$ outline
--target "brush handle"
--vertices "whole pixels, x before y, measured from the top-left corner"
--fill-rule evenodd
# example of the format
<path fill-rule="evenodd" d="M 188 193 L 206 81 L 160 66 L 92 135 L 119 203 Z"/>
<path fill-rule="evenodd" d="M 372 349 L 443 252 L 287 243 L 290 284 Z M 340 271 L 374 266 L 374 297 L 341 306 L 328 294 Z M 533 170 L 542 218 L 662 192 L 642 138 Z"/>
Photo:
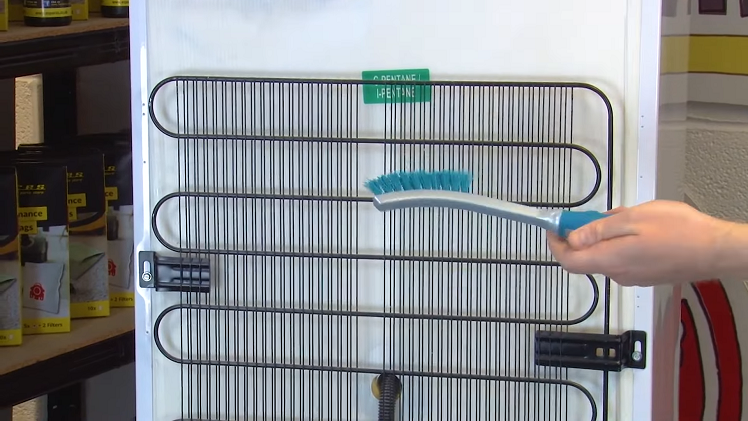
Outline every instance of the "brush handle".
<path fill-rule="evenodd" d="M 608 216 L 610 215 L 596 211 L 562 211 L 559 217 L 558 224 L 558 235 L 565 238 L 570 232 L 590 223 Z"/>

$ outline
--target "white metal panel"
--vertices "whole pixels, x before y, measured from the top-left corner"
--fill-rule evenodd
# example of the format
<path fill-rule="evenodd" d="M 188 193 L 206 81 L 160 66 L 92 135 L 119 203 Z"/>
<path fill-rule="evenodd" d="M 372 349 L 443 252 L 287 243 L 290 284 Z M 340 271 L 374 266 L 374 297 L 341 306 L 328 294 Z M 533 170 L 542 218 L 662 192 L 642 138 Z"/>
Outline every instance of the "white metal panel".
<path fill-rule="evenodd" d="M 614 168 L 618 194 L 637 183 L 631 171 L 624 179 L 622 168 L 636 160 L 635 134 L 624 135 L 631 122 L 639 120 L 638 112 L 645 112 L 649 93 L 640 96 L 641 106 L 623 106 L 627 85 L 638 82 L 638 72 L 632 70 L 627 60 L 639 37 L 626 17 L 634 18 L 640 9 L 629 5 L 639 3 L 586 0 L 568 4 L 549 0 L 530 2 L 494 1 L 401 1 L 212 1 L 190 2 L 167 0 L 132 6 L 133 98 L 133 131 L 141 140 L 134 145 L 136 184 L 146 187 L 136 193 L 136 243 L 139 250 L 163 250 L 149 238 L 150 212 L 154 201 L 175 190 L 176 182 L 166 161 L 174 154 L 173 142 L 148 126 L 144 103 L 155 83 L 166 77 L 185 74 L 208 75 L 319 77 L 359 78 L 361 70 L 429 67 L 433 79 L 471 80 L 551 80 L 589 82 L 601 88 L 614 102 L 616 147 Z M 164 359 L 152 346 L 151 328 L 152 315 L 175 301 L 173 297 L 140 289 L 138 297 L 139 419 L 178 419 L 182 405 L 178 394 L 165 391 L 180 382 L 180 367 Z M 590 126 L 580 129 L 588 140 L 601 133 L 594 117 L 600 110 L 590 106 Z M 628 398 L 612 409 L 625 412 L 634 405 Z M 633 310 L 624 299 L 620 311 L 629 318 Z M 643 59 L 642 69 L 651 70 L 651 56 Z M 613 205 L 629 202 L 618 195 Z M 605 204 L 597 201 L 590 206 L 600 209 Z M 650 15 L 653 9 L 645 8 L 641 13 Z M 579 380 L 589 375 L 578 372 Z M 618 323 L 614 312 L 613 327 Z"/>
<path fill-rule="evenodd" d="M 661 286 L 645 288 L 631 288 L 623 297 L 630 311 L 635 329 L 647 331 L 649 338 L 650 357 L 647 370 L 626 373 L 633 377 L 633 419 L 678 420 L 678 389 L 680 306 L 680 287 Z M 672 75 L 660 75 L 661 38 L 682 27 L 682 22 L 675 22 L 662 15 L 662 1 L 642 2 L 642 39 L 640 49 L 640 77 L 638 93 L 639 121 L 636 146 L 636 184 L 632 183 L 627 204 L 632 205 L 657 199 L 657 159 L 658 140 L 670 116 L 662 111 L 674 102 L 673 98 L 684 98 L 680 90 L 686 88 L 683 78 L 679 83 L 673 83 Z M 630 296 L 634 294 L 634 305 L 631 309 Z M 685 130 L 681 139 L 685 143 Z"/>
<path fill-rule="evenodd" d="M 131 89 L 131 113 L 133 140 L 133 223 L 134 231 L 133 240 L 136 254 L 143 250 L 151 250 L 151 236 L 149 210 L 151 206 L 147 187 L 150 183 L 150 171 L 148 155 L 149 143 L 147 110 L 148 86 L 147 36 L 148 32 L 146 4 L 145 0 L 131 2 L 129 11 L 130 21 L 130 67 Z M 152 349 L 150 298 L 150 290 L 139 288 L 139 271 L 134 271 L 136 290 L 135 298 L 136 396 L 136 419 L 145 420 L 156 419 L 153 412 L 153 378 Z"/>

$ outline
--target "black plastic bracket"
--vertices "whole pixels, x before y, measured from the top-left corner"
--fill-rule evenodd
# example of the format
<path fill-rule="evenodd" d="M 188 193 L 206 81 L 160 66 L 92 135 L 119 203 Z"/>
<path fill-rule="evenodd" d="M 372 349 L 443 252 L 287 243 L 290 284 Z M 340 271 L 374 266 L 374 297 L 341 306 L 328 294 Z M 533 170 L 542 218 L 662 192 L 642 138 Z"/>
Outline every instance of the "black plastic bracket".
<path fill-rule="evenodd" d="M 543 331 L 537 331 L 535 335 L 535 364 L 539 366 L 559 367 L 618 372 L 625 368 L 642 369 L 646 368 L 647 351 L 646 332 L 640 331 L 627 331 L 620 335 Z"/>
<path fill-rule="evenodd" d="M 205 293 L 210 293 L 210 259 L 170 257 L 160 256 L 156 252 L 142 251 L 139 254 L 139 282 L 141 288 L 153 288 L 157 291 L 194 292 Z"/>

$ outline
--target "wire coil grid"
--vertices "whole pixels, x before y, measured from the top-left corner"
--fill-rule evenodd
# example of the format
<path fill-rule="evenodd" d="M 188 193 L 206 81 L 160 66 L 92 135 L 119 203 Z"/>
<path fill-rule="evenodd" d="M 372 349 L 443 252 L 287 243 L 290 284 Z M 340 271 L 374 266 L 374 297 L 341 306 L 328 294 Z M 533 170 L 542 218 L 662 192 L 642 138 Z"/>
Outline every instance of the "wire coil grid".
<path fill-rule="evenodd" d="M 395 376 L 400 385 L 395 404 L 399 420 L 541 420 L 598 419 L 598 401 L 606 418 L 607 376 L 593 372 L 603 389 L 593 391 L 568 377 L 568 369 L 533 366 L 531 340 L 536 329 L 565 330 L 597 316 L 608 330 L 608 281 L 589 276 L 572 279 L 552 261 L 541 229 L 460 211 L 427 208 L 378 214 L 362 184 L 368 178 L 398 170 L 470 170 L 474 175 L 474 193 L 537 206 L 572 208 L 597 202 L 611 208 L 612 114 L 608 98 L 592 85 L 570 83 L 416 82 L 198 77 L 171 77 L 158 83 L 148 103 L 152 123 L 164 136 L 150 145 L 173 157 L 167 165 L 173 181 L 152 209 L 152 233 L 162 248 L 185 258 L 211 257 L 211 290 L 208 294 L 178 293 L 157 310 L 154 330 L 155 346 L 166 358 L 181 365 L 183 419 L 304 419 L 355 420 L 378 419 L 381 375 Z M 574 133 L 589 113 L 590 103 L 605 110 L 596 151 Z M 397 97 L 405 101 L 365 104 L 366 90 L 380 98 Z"/>

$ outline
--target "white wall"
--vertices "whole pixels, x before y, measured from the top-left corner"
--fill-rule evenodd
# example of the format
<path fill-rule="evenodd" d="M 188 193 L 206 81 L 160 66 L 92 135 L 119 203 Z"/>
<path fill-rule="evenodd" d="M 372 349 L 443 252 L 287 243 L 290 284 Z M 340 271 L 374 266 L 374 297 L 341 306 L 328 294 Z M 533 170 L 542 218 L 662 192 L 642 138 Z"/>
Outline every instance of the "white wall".
<path fill-rule="evenodd" d="M 661 138 L 660 153 L 665 154 L 661 159 L 661 183 L 666 194 L 671 195 L 676 189 L 688 195 L 703 211 L 716 216 L 748 222 L 748 172 L 744 170 L 748 161 L 748 71 L 744 60 L 748 55 L 748 18 L 740 17 L 740 0 L 727 0 L 725 14 L 699 14 L 699 0 L 669 0 L 665 2 L 678 6 L 663 18 L 664 27 L 668 34 L 675 36 L 700 35 L 683 43 L 671 43 L 667 46 L 674 52 L 683 49 L 690 53 L 690 57 L 665 60 L 663 66 L 669 74 L 662 79 L 665 85 L 679 84 L 687 89 L 668 90 L 668 98 L 663 99 L 663 103 L 676 103 L 687 97 L 688 122 L 673 124 L 673 130 L 687 129 L 686 143 L 669 140 L 667 134 Z M 674 157 L 684 156 L 683 163 Z M 727 76 L 724 72 L 736 73 Z M 679 72 L 689 70 L 688 74 Z"/>
<path fill-rule="evenodd" d="M 746 71 L 739 57 L 748 57 L 748 18 L 740 17 L 740 4 L 738 0 L 727 0 L 725 15 L 704 15 L 698 13 L 699 0 L 666 0 L 667 12 L 663 18 L 663 33 L 671 37 L 663 43 L 663 71 L 661 104 L 665 123 L 660 132 L 658 166 L 659 179 L 658 194 L 663 199 L 682 200 L 685 193 L 703 211 L 716 216 L 748 222 L 748 171 L 743 170 L 748 162 L 748 76 L 717 74 L 720 64 L 737 73 Z M 687 38 L 690 33 L 700 35 L 696 41 Z M 724 37 L 712 36 L 730 34 L 729 41 Z M 710 53 L 704 47 L 714 48 Z M 687 101 L 687 108 L 681 105 Z"/>
<path fill-rule="evenodd" d="M 686 167 L 684 185 L 685 192 L 702 211 L 715 216 L 736 221 L 748 222 L 748 123 L 731 123 L 716 121 L 697 121 L 690 121 L 686 147 Z"/>
<path fill-rule="evenodd" d="M 684 200 L 684 194 L 702 211 L 717 217 L 748 223 L 748 106 L 728 106 L 721 104 L 707 104 L 695 102 L 688 102 L 688 120 L 666 122 L 660 130 L 658 150 L 658 198 L 670 200 Z"/>

